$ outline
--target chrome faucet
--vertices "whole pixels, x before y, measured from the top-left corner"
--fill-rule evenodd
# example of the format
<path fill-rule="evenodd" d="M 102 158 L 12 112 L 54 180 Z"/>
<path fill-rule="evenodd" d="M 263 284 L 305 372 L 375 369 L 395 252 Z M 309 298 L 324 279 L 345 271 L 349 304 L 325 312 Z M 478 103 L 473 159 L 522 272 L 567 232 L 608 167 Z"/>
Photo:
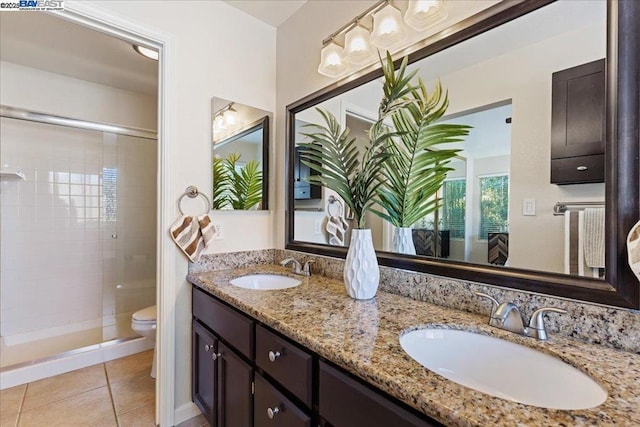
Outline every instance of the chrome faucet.
<path fill-rule="evenodd" d="M 480 292 L 474 292 L 477 296 L 489 299 L 494 305 L 489 321 L 489 325 L 522 335 L 546 341 L 548 337 L 544 322 L 544 312 L 568 313 L 562 309 L 550 307 L 545 307 L 538 309 L 532 314 L 528 327 L 524 327 L 522 316 L 518 307 L 513 303 L 508 302 L 500 303 L 494 298 L 487 294 Z"/>
<path fill-rule="evenodd" d="M 311 271 L 310 264 L 314 263 L 315 261 L 311 259 L 307 260 L 303 265 L 297 260 L 294 258 L 287 258 L 280 262 L 280 265 L 285 266 L 289 264 L 293 264 L 292 267 L 291 273 L 306 276 L 311 276 Z"/>

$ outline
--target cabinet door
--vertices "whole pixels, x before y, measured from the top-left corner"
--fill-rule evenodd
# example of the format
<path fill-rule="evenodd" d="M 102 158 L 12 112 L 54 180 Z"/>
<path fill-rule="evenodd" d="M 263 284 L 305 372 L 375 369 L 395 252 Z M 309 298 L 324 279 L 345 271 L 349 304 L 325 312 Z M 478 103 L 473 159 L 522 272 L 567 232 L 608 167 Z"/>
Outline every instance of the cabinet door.
<path fill-rule="evenodd" d="M 439 426 L 442 425 L 427 418 L 422 419 L 414 415 L 393 402 L 327 364 L 320 362 L 319 383 L 319 410 L 320 416 L 334 427 L 353 427 L 357 426 L 380 427 L 416 427 Z"/>
<path fill-rule="evenodd" d="M 193 363 L 192 364 L 192 400 L 200 409 L 212 426 L 213 424 L 214 414 L 216 374 L 215 363 L 213 356 L 217 350 L 218 340 L 198 322 L 194 320 L 192 323 L 193 336 L 192 343 L 193 347 L 192 352 Z"/>
<path fill-rule="evenodd" d="M 217 415 L 218 427 L 251 427 L 253 418 L 253 396 L 252 391 L 253 369 L 239 356 L 222 343 L 218 343 L 217 370 L 218 389 L 217 402 Z"/>

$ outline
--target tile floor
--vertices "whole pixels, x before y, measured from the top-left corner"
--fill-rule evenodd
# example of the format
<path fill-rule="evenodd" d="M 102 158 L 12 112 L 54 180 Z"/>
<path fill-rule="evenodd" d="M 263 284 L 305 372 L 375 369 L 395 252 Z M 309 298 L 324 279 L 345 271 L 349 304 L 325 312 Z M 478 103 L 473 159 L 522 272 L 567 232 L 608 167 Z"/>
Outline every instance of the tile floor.
<path fill-rule="evenodd" d="M 41 427 L 65 426 L 92 426 L 151 427 L 155 425 L 155 381 L 149 376 L 153 353 L 151 350 L 123 358 L 0 391 L 0 426 Z"/>

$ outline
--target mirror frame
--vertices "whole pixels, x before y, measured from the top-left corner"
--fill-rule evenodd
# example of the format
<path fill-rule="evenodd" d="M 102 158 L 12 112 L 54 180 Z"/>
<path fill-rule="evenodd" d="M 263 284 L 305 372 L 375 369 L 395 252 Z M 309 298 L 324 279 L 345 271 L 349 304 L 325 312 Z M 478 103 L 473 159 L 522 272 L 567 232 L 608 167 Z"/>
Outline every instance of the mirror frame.
<path fill-rule="evenodd" d="M 605 259 L 607 267 L 604 280 L 516 268 L 508 268 L 377 251 L 379 265 L 526 291 L 627 308 L 640 309 L 640 284 L 627 263 L 626 239 L 628 232 L 640 217 L 639 135 L 640 91 L 640 2 L 607 0 L 607 36 L 605 177 L 605 233 L 607 237 Z M 337 247 L 294 240 L 293 159 L 292 155 L 295 145 L 295 114 L 372 80 L 382 76 L 382 70 L 375 64 L 359 72 L 347 77 L 307 96 L 287 106 L 286 123 L 287 147 L 286 153 L 287 177 L 285 224 L 285 249 L 341 258 L 346 258 L 347 247 Z M 556 0 L 516 0 L 501 2 L 442 31 L 395 55 L 397 67 L 401 57 L 408 54 L 410 63 L 427 57 L 549 4 Z"/>
<path fill-rule="evenodd" d="M 261 161 L 262 181 L 262 199 L 261 208 L 256 211 L 265 211 L 269 210 L 269 195 L 268 191 L 269 187 L 269 144 L 270 138 L 269 119 L 269 115 L 265 115 L 265 116 L 249 124 L 240 132 L 230 136 L 218 142 L 218 143 L 227 142 L 231 142 L 252 133 L 260 128 L 263 130 L 262 139 L 262 157 Z M 212 160 L 215 155 L 215 142 L 212 145 Z M 212 178 L 212 192 L 215 187 L 215 184 Z M 247 210 L 237 210 L 237 212 L 244 212 Z"/>

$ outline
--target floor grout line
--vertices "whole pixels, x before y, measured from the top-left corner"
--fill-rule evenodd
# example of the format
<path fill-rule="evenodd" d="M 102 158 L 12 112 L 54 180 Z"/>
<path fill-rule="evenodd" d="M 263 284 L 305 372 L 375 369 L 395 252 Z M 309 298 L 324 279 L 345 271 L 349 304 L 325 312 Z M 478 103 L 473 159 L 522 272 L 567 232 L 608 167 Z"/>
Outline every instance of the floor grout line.
<path fill-rule="evenodd" d="M 19 406 L 18 413 L 16 420 L 16 427 L 20 424 L 21 414 L 22 416 L 22 410 L 24 406 L 24 401 L 25 403 L 27 393 L 30 383 L 27 383 Z"/>
<path fill-rule="evenodd" d="M 106 367 L 106 363 L 103 363 L 103 367 L 105 374 L 108 389 L 111 402 L 111 405 L 113 413 L 115 418 L 116 424 L 119 427 L 120 425 L 115 406 L 115 403 L 111 387 L 111 382 L 109 376 L 108 371 Z"/>

